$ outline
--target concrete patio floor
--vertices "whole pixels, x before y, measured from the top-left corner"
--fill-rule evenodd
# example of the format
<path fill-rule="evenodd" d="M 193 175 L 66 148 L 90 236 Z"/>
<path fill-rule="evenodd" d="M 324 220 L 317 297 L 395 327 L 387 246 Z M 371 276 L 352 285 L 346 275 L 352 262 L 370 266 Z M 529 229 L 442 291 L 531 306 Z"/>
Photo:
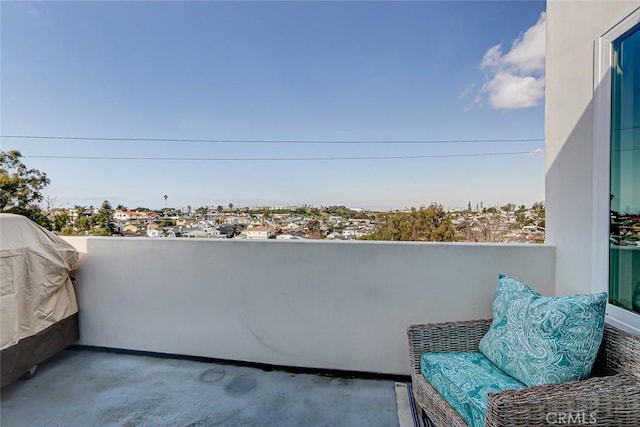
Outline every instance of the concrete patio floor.
<path fill-rule="evenodd" d="M 106 352 L 67 350 L 39 366 L 36 376 L 29 380 L 21 380 L 1 390 L 0 423 L 3 427 L 29 426 L 238 426 L 398 426 L 394 383 L 390 380 L 351 379 L 276 371 L 266 371 L 251 367 Z"/>

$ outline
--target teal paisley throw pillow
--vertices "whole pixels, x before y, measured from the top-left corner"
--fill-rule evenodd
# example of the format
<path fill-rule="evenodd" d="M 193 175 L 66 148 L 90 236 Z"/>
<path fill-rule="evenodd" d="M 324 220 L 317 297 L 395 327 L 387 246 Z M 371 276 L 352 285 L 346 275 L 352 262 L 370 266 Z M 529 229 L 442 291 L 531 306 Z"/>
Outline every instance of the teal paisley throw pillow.
<path fill-rule="evenodd" d="M 493 303 L 493 321 L 489 330 L 480 342 L 479 351 L 503 371 L 514 378 L 529 386 L 559 383 L 587 378 L 593 366 L 602 338 L 607 297 L 606 293 L 552 297 L 543 296 L 525 284 L 508 276 L 500 275 Z"/>

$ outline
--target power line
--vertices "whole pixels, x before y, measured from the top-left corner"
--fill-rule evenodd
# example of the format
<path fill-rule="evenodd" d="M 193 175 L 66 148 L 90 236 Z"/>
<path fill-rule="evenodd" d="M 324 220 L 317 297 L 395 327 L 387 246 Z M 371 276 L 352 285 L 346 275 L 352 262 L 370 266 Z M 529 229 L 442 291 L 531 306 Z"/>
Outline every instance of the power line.
<path fill-rule="evenodd" d="M 458 154 L 419 155 L 405 156 L 369 156 L 347 157 L 301 157 L 285 158 L 277 157 L 255 158 L 216 158 L 194 157 L 122 157 L 100 156 L 67 156 L 45 155 L 27 155 L 21 157 L 28 158 L 57 159 L 86 160 L 132 160 L 155 161 L 258 161 L 325 161 L 348 160 L 382 160 L 405 159 L 444 158 L 501 156 L 530 154 L 530 151 L 520 151 L 518 152 L 480 153 Z"/>
<path fill-rule="evenodd" d="M 53 136 L 43 135 L 37 136 L 31 135 L 1 135 L 0 138 L 26 139 L 39 140 L 68 140 L 91 141 L 132 142 L 177 142 L 200 143 L 229 143 L 270 144 L 445 144 L 468 143 L 519 143 L 542 142 L 544 138 L 506 139 L 440 139 L 418 140 L 265 140 L 258 139 L 253 140 L 211 139 L 182 139 L 160 138 L 125 138 L 91 137 Z"/>

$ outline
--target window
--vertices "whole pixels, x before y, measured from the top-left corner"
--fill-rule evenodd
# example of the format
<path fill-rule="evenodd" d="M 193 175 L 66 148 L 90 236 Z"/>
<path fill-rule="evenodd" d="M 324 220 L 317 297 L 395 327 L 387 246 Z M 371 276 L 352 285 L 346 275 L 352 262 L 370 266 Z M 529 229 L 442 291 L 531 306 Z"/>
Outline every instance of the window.
<path fill-rule="evenodd" d="M 601 35 L 597 41 L 594 60 L 593 133 L 593 233 L 594 243 L 592 255 L 592 288 L 594 292 L 606 291 L 610 294 L 607 308 L 607 322 L 629 332 L 640 334 L 640 266 L 640 248 L 637 236 L 640 212 L 640 172 L 634 169 L 640 169 L 640 49 L 640 7 L 636 9 Z"/>
<path fill-rule="evenodd" d="M 610 135 L 610 211 L 609 234 L 609 303 L 618 307 L 640 314 L 640 24 L 611 42 L 611 112 Z"/>

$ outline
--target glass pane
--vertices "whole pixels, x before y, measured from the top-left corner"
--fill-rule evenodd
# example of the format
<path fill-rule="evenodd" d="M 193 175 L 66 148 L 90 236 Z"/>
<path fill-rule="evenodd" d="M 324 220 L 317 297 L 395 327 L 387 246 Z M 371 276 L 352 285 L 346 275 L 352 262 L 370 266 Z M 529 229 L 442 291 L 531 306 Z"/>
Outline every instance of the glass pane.
<path fill-rule="evenodd" d="M 611 142 L 611 205 L 610 234 L 610 276 L 609 295 L 610 303 L 640 314 L 640 28 L 636 27 L 613 44 L 612 93 Z"/>

